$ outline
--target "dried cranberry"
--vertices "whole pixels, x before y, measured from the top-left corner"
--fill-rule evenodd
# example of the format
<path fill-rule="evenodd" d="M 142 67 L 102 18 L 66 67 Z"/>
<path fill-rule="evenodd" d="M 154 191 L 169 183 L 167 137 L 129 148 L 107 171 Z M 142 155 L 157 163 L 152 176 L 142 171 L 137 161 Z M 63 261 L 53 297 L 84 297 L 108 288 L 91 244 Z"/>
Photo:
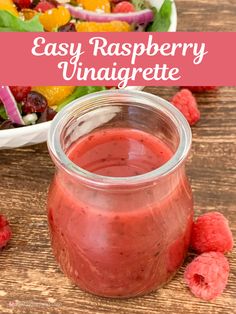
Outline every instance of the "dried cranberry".
<path fill-rule="evenodd" d="M 60 2 L 59 4 L 57 0 L 47 0 L 47 1 L 55 6 L 55 7 L 60 6 Z"/>
<path fill-rule="evenodd" d="M 41 94 L 37 92 L 33 91 L 31 91 L 27 96 L 25 100 L 23 101 L 23 105 L 22 109 L 24 113 L 28 113 L 43 112 L 47 108 L 48 102 L 47 104 L 47 99 Z"/>
<path fill-rule="evenodd" d="M 14 2 L 17 6 L 18 7 L 21 9 L 28 8 L 30 7 L 33 1 L 31 0 L 14 0 Z"/>
<path fill-rule="evenodd" d="M 10 89 L 17 102 L 21 102 L 24 98 L 26 98 L 28 94 L 31 90 L 31 87 L 29 86 L 9 86 Z"/>
<path fill-rule="evenodd" d="M 57 112 L 52 109 L 53 108 L 47 107 L 43 113 L 41 115 L 38 121 L 38 123 L 47 122 L 45 121 L 50 121 L 54 118 L 57 113 Z"/>
<path fill-rule="evenodd" d="M 33 0 L 31 6 L 31 8 L 33 8 L 41 1 L 39 0 Z"/>
<path fill-rule="evenodd" d="M 12 129 L 16 127 L 15 126 L 10 120 L 5 120 L 5 121 L 1 123 L 0 121 L 0 130 Z"/>
<path fill-rule="evenodd" d="M 49 107 L 47 109 L 47 121 L 49 121 L 53 119 L 57 113 L 56 111 Z"/>
<path fill-rule="evenodd" d="M 58 32 L 76 32 L 76 29 L 74 24 L 72 23 L 68 23 L 58 28 Z"/>

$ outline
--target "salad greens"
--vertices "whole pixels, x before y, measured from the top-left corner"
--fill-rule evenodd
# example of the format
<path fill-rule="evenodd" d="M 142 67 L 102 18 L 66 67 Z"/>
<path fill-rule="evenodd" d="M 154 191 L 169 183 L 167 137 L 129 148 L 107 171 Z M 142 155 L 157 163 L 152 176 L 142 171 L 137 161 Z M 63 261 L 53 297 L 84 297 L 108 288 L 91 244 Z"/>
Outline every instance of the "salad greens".
<path fill-rule="evenodd" d="M 132 0 L 132 3 L 137 11 L 142 10 L 144 10 L 146 7 L 146 1 L 144 0 Z"/>
<path fill-rule="evenodd" d="M 170 0 L 165 0 L 159 11 L 155 8 L 152 8 L 154 13 L 154 21 L 148 26 L 147 31 L 152 32 L 166 32 L 169 30 L 171 22 L 172 6 L 172 1 Z"/>
<path fill-rule="evenodd" d="M 65 99 L 64 101 L 59 104 L 56 110 L 58 112 L 64 107 L 71 102 L 78 98 L 86 95 L 92 93 L 100 91 L 106 90 L 106 88 L 102 86 L 79 86 L 77 87 L 76 87 L 72 94 Z"/>
<path fill-rule="evenodd" d="M 0 105 L 0 116 L 3 120 L 7 120 L 8 118 L 7 114 L 6 113 L 5 109 L 3 105 Z"/>
<path fill-rule="evenodd" d="M 34 16 L 31 20 L 25 21 L 20 18 L 13 15 L 7 11 L 4 10 L 0 10 L 0 32 L 43 32 L 44 30 L 42 25 L 39 20 L 39 16 L 38 15 Z"/>

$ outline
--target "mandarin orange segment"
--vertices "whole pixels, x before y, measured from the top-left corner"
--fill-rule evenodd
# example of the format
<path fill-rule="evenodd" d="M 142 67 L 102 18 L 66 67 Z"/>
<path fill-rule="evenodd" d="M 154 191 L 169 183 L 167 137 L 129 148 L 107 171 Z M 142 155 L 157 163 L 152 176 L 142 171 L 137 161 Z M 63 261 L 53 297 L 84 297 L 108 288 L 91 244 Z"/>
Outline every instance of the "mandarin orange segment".
<path fill-rule="evenodd" d="M 78 32 L 127 32 L 131 31 L 131 27 L 128 23 L 119 21 L 114 21 L 105 23 L 89 22 L 78 22 L 76 26 L 77 33 Z"/>
<path fill-rule="evenodd" d="M 40 15 L 40 21 L 42 24 L 45 30 L 51 32 L 56 30 L 57 28 L 66 24 L 70 21 L 71 16 L 69 10 L 66 8 L 62 6 L 60 6 L 57 8 L 51 9 Z"/>
<path fill-rule="evenodd" d="M 109 0 L 77 0 L 77 3 L 83 7 L 83 9 L 91 11 L 101 11 L 106 13 L 110 13 L 111 11 L 111 5 Z"/>
<path fill-rule="evenodd" d="M 37 92 L 41 94 L 47 99 L 49 108 L 57 105 L 69 96 L 74 91 L 75 87 L 73 86 L 36 86 L 38 87 L 33 87 L 32 90 Z"/>

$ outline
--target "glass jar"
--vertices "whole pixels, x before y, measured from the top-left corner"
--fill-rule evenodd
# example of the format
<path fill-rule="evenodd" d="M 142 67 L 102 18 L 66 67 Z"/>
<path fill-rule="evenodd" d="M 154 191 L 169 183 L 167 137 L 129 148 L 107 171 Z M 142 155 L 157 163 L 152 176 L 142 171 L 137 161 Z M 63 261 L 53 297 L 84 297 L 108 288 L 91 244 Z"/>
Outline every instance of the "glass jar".
<path fill-rule="evenodd" d="M 189 245 L 193 214 L 193 205 L 191 189 L 185 173 L 185 163 L 191 144 L 191 131 L 187 122 L 180 112 L 166 101 L 156 96 L 142 92 L 117 90 L 96 93 L 78 99 L 57 114 L 51 125 L 48 141 L 49 152 L 57 168 L 49 190 L 47 208 L 52 247 L 56 259 L 64 273 L 83 290 L 100 296 L 111 297 L 131 297 L 146 294 L 162 286 L 171 279 L 183 262 Z M 99 130 L 110 130 L 114 128 L 129 128 L 142 131 L 158 138 L 170 148 L 173 153 L 171 158 L 160 167 L 144 174 L 127 177 L 116 177 L 104 176 L 90 172 L 73 163 L 68 157 L 68 152 L 78 140 Z"/>

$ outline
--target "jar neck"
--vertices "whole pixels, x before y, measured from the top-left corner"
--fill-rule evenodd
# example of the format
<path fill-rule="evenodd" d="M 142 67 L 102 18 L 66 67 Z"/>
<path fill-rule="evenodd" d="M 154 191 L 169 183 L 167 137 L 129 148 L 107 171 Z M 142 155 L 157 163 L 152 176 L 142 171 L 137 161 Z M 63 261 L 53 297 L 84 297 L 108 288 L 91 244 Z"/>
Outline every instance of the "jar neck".
<path fill-rule="evenodd" d="M 134 187 L 153 184 L 157 181 L 165 177 L 182 168 L 188 154 L 191 144 L 191 131 L 187 122 L 183 116 L 176 108 L 166 101 L 156 96 L 144 92 L 126 91 L 108 91 L 91 94 L 76 100 L 59 112 L 53 121 L 49 132 L 48 145 L 50 153 L 54 161 L 58 168 L 63 168 L 68 174 L 81 181 L 89 185 L 100 186 L 101 188 L 112 187 Z M 91 134 L 95 130 L 100 130 L 106 128 L 113 128 L 116 127 L 128 127 L 145 131 L 153 134 L 159 138 L 169 146 L 174 155 L 162 166 L 150 172 L 140 175 L 129 177 L 109 177 L 95 174 L 87 171 L 72 162 L 67 155 L 69 148 L 78 140 L 84 136 Z"/>

